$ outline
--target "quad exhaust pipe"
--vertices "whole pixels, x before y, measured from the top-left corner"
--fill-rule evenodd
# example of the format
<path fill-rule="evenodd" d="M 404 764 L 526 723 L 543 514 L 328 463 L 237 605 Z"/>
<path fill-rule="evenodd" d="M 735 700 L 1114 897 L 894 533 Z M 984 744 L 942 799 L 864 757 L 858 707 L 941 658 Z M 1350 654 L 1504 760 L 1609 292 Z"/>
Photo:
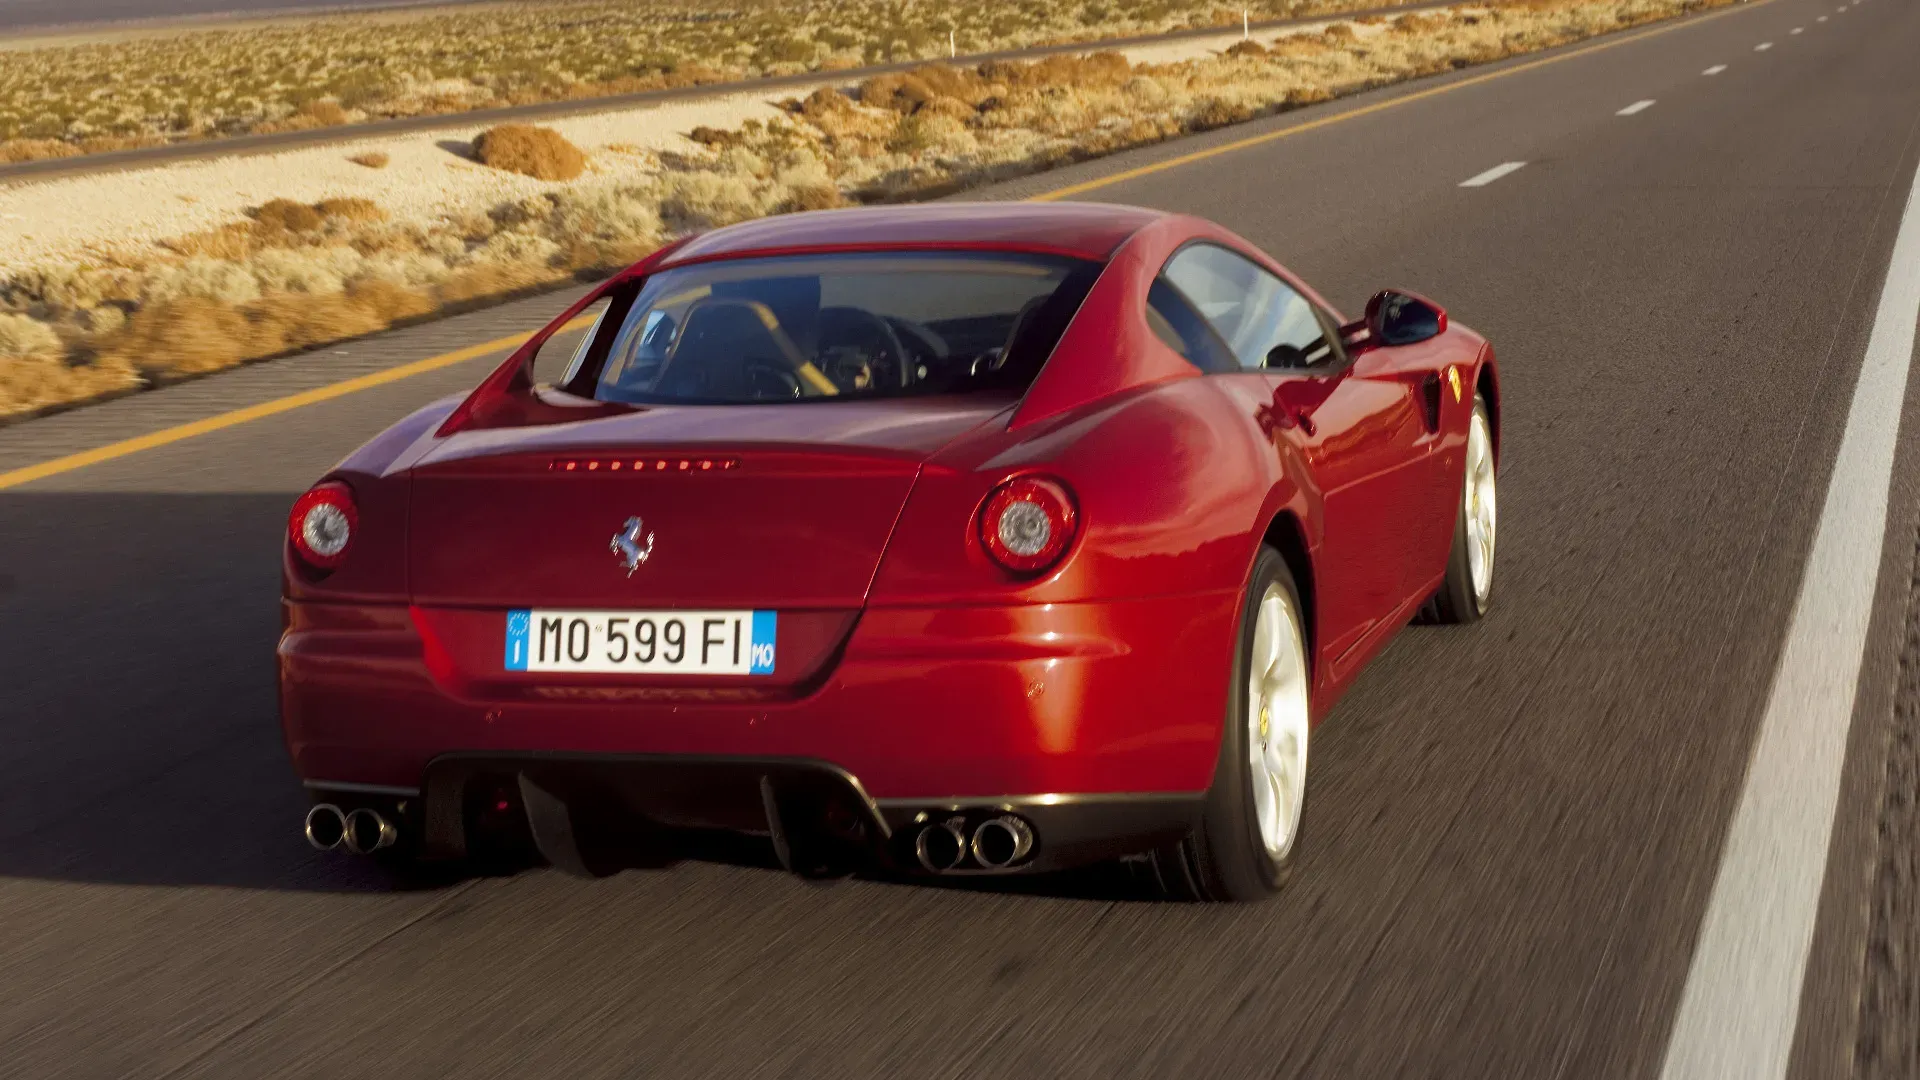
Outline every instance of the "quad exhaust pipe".
<path fill-rule="evenodd" d="M 323 803 L 311 808 L 305 818 L 304 834 L 307 841 L 315 850 L 330 851 L 343 847 L 355 854 L 365 855 L 393 846 L 400 838 L 399 829 L 392 821 L 377 811 L 362 807 L 348 812 L 333 804 Z"/>
<path fill-rule="evenodd" d="M 955 817 L 942 822 L 928 825 L 921 829 L 915 841 L 916 856 L 923 868 L 933 873 L 946 873 L 956 870 L 967 855 L 968 847 L 963 818 Z"/>
<path fill-rule="evenodd" d="M 956 816 L 923 825 L 915 838 L 915 853 L 920 865 L 930 873 L 945 874 L 962 871 L 969 856 L 981 871 L 1005 871 L 1027 857 L 1034 849 L 1035 833 L 1027 820 L 1012 814 L 1002 814 L 983 821 L 968 834 L 966 816 Z"/>
<path fill-rule="evenodd" d="M 382 814 L 368 808 L 359 808 L 346 815 L 345 846 L 353 853 L 363 855 L 370 854 L 394 845 L 399 839 L 399 829 Z"/>
<path fill-rule="evenodd" d="M 975 829 L 970 848 L 975 859 L 982 867 L 992 870 L 1003 869 L 1019 861 L 1032 850 L 1034 837 L 1031 827 L 1021 817 L 1005 815 L 985 821 Z"/>
<path fill-rule="evenodd" d="M 304 835 L 309 844 L 318 851 L 334 851 L 343 841 L 347 830 L 345 814 L 336 806 L 331 804 L 318 804 L 311 808 L 305 818 Z"/>

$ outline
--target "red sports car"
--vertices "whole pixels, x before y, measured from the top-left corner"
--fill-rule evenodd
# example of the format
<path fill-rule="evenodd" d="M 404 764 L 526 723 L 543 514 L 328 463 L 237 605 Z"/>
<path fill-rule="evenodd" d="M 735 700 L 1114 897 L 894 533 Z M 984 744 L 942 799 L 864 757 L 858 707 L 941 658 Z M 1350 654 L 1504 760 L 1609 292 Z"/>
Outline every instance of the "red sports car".
<path fill-rule="evenodd" d="M 1169 891 L 1200 898 L 1255 899 L 1282 884 L 1300 831 L 1310 732 L 1370 658 L 1415 615 L 1466 623 L 1486 612 L 1492 581 L 1500 397 L 1492 349 L 1421 296 L 1381 291 L 1353 322 L 1248 242 L 1205 220 L 1120 205 L 945 204 L 791 214 L 682 239 L 607 282 L 527 343 L 467 397 L 434 403 L 372 440 L 296 501 L 289 521 L 279 662 L 283 734 L 314 802 L 305 833 L 316 847 L 456 861 L 520 843 L 572 872 L 603 872 L 611 852 L 708 829 L 768 836 L 783 865 L 799 873 L 1004 874 L 1146 855 Z M 592 305 L 602 309 L 562 375 L 536 384 L 533 357 Z"/>

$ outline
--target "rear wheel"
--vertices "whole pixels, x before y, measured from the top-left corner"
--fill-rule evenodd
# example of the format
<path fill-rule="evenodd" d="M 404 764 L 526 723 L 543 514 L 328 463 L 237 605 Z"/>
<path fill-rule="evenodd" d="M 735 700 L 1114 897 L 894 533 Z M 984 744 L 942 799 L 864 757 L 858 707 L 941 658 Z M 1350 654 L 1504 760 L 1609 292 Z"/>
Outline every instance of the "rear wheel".
<path fill-rule="evenodd" d="M 1446 623 L 1470 623 L 1484 616 L 1490 605 L 1497 534 L 1496 476 L 1490 418 L 1484 398 L 1476 393 L 1469 426 L 1462 493 L 1445 580 L 1432 600 L 1435 621 Z"/>
<path fill-rule="evenodd" d="M 1307 647 L 1298 593 L 1284 560 L 1272 549 L 1263 547 L 1256 562 L 1242 617 L 1220 753 L 1201 822 L 1187 839 L 1153 853 L 1153 866 L 1163 891 L 1176 898 L 1219 901 L 1254 901 L 1278 891 L 1287 881 L 1302 819 L 1310 722 Z"/>

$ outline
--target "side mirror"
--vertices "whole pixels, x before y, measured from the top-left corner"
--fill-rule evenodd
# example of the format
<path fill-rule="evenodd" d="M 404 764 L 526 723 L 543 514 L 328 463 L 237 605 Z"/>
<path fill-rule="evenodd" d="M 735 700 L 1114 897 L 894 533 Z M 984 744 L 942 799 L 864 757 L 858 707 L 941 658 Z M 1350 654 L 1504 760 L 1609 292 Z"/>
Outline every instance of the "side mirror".
<path fill-rule="evenodd" d="M 1447 329 L 1448 319 L 1443 308 L 1418 294 L 1388 289 L 1375 294 L 1366 305 L 1364 324 L 1372 343 L 1388 346 L 1409 345 L 1437 337 Z"/>

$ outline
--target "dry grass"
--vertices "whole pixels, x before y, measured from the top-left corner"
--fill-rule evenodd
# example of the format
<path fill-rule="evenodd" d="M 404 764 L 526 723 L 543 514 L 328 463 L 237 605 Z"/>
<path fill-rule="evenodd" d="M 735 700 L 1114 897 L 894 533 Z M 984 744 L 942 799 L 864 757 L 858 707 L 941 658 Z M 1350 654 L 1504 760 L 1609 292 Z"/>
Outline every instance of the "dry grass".
<path fill-rule="evenodd" d="M 507 124 L 488 129 L 474 139 L 473 148 L 475 159 L 488 166 L 546 181 L 562 181 L 576 179 L 585 170 L 586 158 L 582 151 L 553 129 L 517 124 Z"/>
<path fill-rule="evenodd" d="M 556 3 L 318 16 L 240 28 L 168 31 L 134 39 L 11 50 L 0 68 L 0 162 L 116 149 L 128 140 L 167 141 L 335 126 L 392 117 L 456 113 L 484 107 L 564 100 L 946 56 L 950 29 L 961 52 L 981 52 L 1238 23 L 1243 5 L 1258 19 L 1346 11 L 1376 0 L 1252 0 L 1227 6 L 1212 0 L 975 0 L 964 12 L 885 0 L 574 0 Z"/>
<path fill-rule="evenodd" d="M 348 161 L 372 169 L 380 169 L 386 167 L 390 160 L 388 153 L 375 151 L 349 156 Z"/>
<path fill-rule="evenodd" d="M 1301 34 L 1199 60 L 1139 66 L 1111 53 L 963 67 L 934 65 L 785 103 L 781 117 L 728 130 L 701 129 L 685 155 L 630 155 L 628 179 L 588 175 L 481 212 L 394 221 L 368 199 L 269 200 L 238 222 L 170 241 L 161 255 L 89 266 L 51 265 L 0 282 L 0 417 L 220 368 L 381 329 L 400 321 L 629 264 L 675 234 L 772 214 L 902 198 L 998 179 L 1268 114 L 1402 79 L 1448 71 L 1732 0 L 1524 0 L 1515 4 L 1404 17 L 1340 33 Z"/>

